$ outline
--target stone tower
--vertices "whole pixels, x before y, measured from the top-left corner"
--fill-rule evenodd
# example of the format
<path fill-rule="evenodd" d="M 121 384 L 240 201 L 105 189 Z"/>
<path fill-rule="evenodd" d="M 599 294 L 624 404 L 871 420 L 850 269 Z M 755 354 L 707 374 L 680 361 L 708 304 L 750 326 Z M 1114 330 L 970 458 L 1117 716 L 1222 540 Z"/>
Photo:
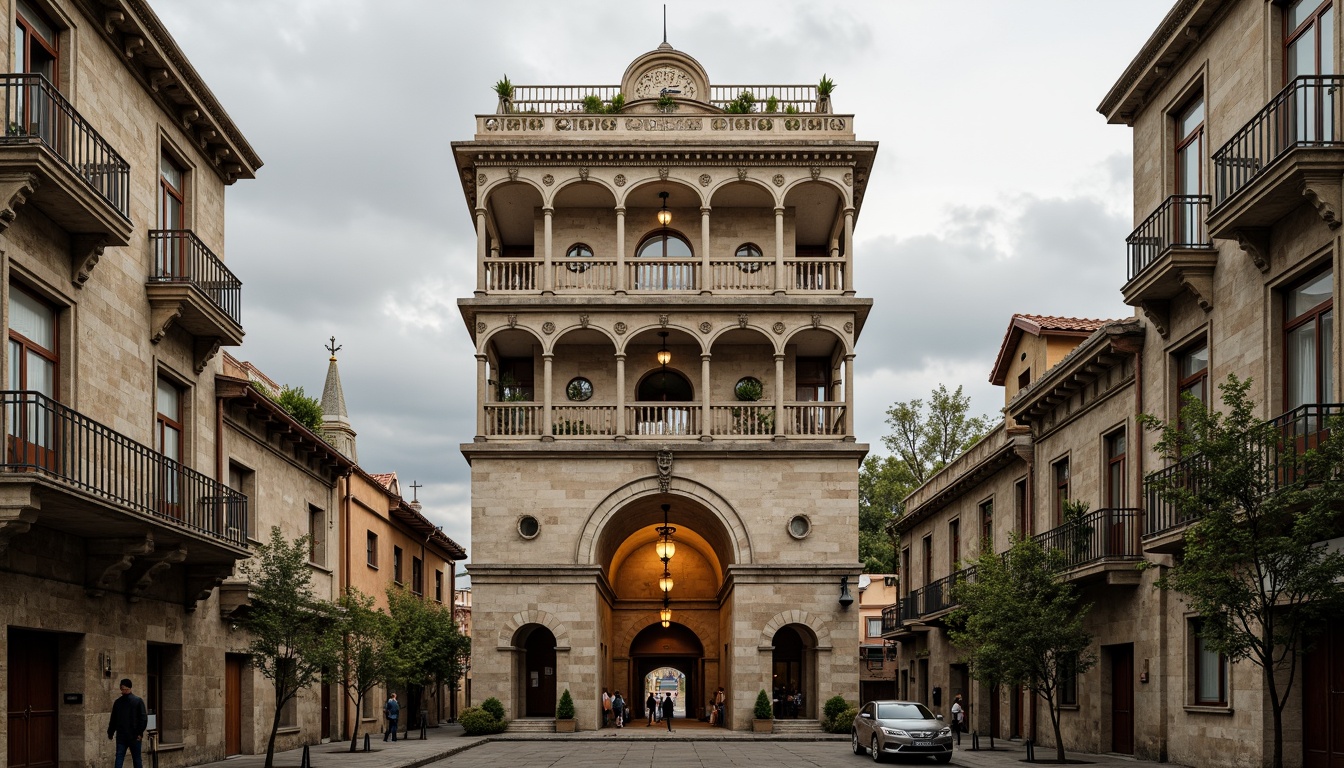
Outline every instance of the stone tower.
<path fill-rule="evenodd" d="M 818 86 L 715 85 L 697 60 L 665 44 L 631 62 L 617 86 L 516 86 L 502 94 L 496 113 L 477 116 L 475 137 L 452 146 L 477 238 L 475 292 L 458 303 L 475 348 L 477 416 L 474 441 L 461 446 L 472 472 L 473 686 L 504 701 L 510 718 L 553 718 L 557 698 L 567 688 L 578 702 L 598 702 L 603 688 L 622 691 L 639 712 L 649 689 L 670 683 L 684 692 L 676 716 L 700 717 L 717 687 L 726 688 L 728 726 L 749 728 L 757 691 L 802 694 L 798 717 L 816 718 L 826 697 L 857 697 L 859 627 L 847 585 L 857 584 L 858 469 L 868 447 L 855 443 L 853 421 L 854 348 L 872 302 L 855 296 L 853 230 L 877 144 L 855 140 L 853 115 L 835 114 Z M 595 705 L 578 707 L 578 726 L 600 727 Z"/>
<path fill-rule="evenodd" d="M 339 372 L 335 350 L 332 350 L 321 400 L 321 407 L 323 414 L 322 434 L 344 456 L 357 463 L 356 433 L 351 424 L 346 407 Z"/>

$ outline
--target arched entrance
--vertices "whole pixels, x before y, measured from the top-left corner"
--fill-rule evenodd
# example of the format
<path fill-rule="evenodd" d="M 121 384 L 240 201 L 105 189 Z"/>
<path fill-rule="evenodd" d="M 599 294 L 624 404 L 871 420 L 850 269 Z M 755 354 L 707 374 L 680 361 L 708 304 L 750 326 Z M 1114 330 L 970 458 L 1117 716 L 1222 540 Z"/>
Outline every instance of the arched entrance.
<path fill-rule="evenodd" d="M 658 693 L 660 700 L 664 693 L 671 693 L 676 705 L 674 716 L 678 718 L 698 718 L 700 713 L 696 703 L 706 698 L 702 670 L 704 653 L 703 645 L 694 632 L 684 625 L 674 622 L 666 628 L 656 623 L 642 630 L 631 643 L 630 656 L 634 680 L 640 687 L 632 691 L 631 700 L 639 716 L 645 716 L 646 699 L 651 691 Z M 675 681 L 675 691 L 665 682 L 660 683 L 656 690 L 650 687 L 650 678 Z M 666 673 L 654 675 L 664 670 L 672 670 L 681 677 L 671 677 Z"/>
<path fill-rule="evenodd" d="M 776 719 L 817 718 L 815 656 L 815 640 L 810 629 L 803 625 L 791 624 L 781 628 L 774 634 L 772 656 L 772 700 Z"/>
<path fill-rule="evenodd" d="M 550 630 L 542 625 L 532 624 L 519 629 L 515 646 L 522 649 L 519 660 L 519 673 L 515 678 L 523 688 L 515 700 L 522 702 L 522 717 L 554 717 L 557 702 L 556 683 L 556 638 Z"/>

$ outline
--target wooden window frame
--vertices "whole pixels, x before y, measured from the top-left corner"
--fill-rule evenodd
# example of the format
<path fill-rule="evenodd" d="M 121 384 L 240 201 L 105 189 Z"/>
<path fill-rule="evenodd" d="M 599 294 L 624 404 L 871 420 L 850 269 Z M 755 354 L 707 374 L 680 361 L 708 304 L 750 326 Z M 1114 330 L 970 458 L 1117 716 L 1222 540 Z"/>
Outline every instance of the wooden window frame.
<path fill-rule="evenodd" d="M 1031 537 L 1033 528 L 1032 523 L 1029 477 L 1025 476 L 1014 481 L 1014 501 L 1017 527 L 1019 535 L 1023 538 Z"/>
<path fill-rule="evenodd" d="M 1289 385 L 1291 334 L 1298 328 L 1311 322 L 1315 322 L 1315 354 L 1316 364 L 1314 388 L 1316 392 L 1316 403 L 1333 402 L 1333 393 L 1323 391 L 1324 375 L 1328 366 L 1334 365 L 1333 350 L 1323 344 L 1322 319 L 1327 314 L 1333 313 L 1335 304 L 1334 289 L 1334 280 L 1330 279 L 1331 294 L 1329 298 L 1291 318 L 1291 303 L 1288 299 L 1293 290 L 1316 280 L 1328 273 L 1333 277 L 1333 266 L 1327 265 L 1285 286 L 1283 290 L 1283 326 L 1281 335 L 1282 363 L 1281 376 L 1282 408 L 1286 413 L 1291 407 L 1291 393 Z M 1339 334 L 1339 327 L 1334 327 L 1334 333 Z"/>
<path fill-rule="evenodd" d="M 1202 626 L 1202 619 L 1195 618 L 1190 620 L 1190 647 L 1193 653 L 1192 664 L 1192 693 L 1190 700 L 1195 706 L 1228 707 L 1228 661 L 1225 654 L 1218 653 L 1219 696 L 1217 700 L 1201 698 L 1201 692 L 1203 680 L 1202 665 L 1202 657 L 1204 651 L 1203 641 L 1198 634 Z"/>
<path fill-rule="evenodd" d="M 1104 456 L 1106 465 L 1106 507 L 1114 509 L 1128 508 L 1129 493 L 1127 471 L 1128 436 L 1126 428 L 1120 427 L 1103 435 Z M 1115 446 L 1118 441 L 1123 441 L 1122 450 L 1115 452 Z M 1116 485 L 1118 475 L 1118 489 Z"/>
<path fill-rule="evenodd" d="M 411 589 L 414 595 L 423 597 L 424 593 L 424 564 L 422 559 L 413 555 L 412 558 Z"/>
<path fill-rule="evenodd" d="M 404 585 L 402 569 L 403 561 L 403 548 L 394 545 L 393 550 L 393 581 L 398 585 Z"/>
<path fill-rule="evenodd" d="M 993 550 L 994 499 L 991 498 L 981 502 L 978 506 L 980 515 L 981 541 L 982 549 Z"/>
<path fill-rule="evenodd" d="M 924 582 L 922 586 L 926 586 L 932 582 L 933 567 L 932 566 L 933 542 L 932 534 L 927 534 L 922 538 L 923 558 L 923 578 Z"/>
<path fill-rule="evenodd" d="M 1282 62 L 1281 74 L 1285 86 L 1289 83 L 1290 49 L 1293 44 L 1308 34 L 1314 34 L 1315 68 L 1316 72 L 1320 73 L 1322 51 L 1320 32 L 1322 28 L 1321 22 L 1321 16 L 1333 9 L 1333 0 L 1322 2 L 1308 18 L 1295 28 L 1288 29 L 1288 9 L 1292 4 L 1291 0 L 1284 3 L 1283 10 L 1284 15 L 1283 22 L 1284 35 L 1281 54 Z"/>
<path fill-rule="evenodd" d="M 961 540 L 960 529 L 960 519 L 958 517 L 949 521 L 948 525 L 949 537 L 949 573 L 956 569 L 956 565 L 960 559 Z"/>
<path fill-rule="evenodd" d="M 378 542 L 378 534 L 372 531 L 367 531 L 366 542 L 366 563 L 370 568 L 379 569 Z"/>
<path fill-rule="evenodd" d="M 1171 113 L 1175 123 L 1175 148 L 1172 156 L 1175 164 L 1174 189 L 1177 194 L 1190 194 L 1183 191 L 1183 165 L 1180 161 L 1183 151 L 1196 142 L 1200 145 L 1196 150 L 1199 161 L 1199 174 L 1197 191 L 1192 194 L 1201 195 L 1206 193 L 1205 180 L 1205 161 L 1207 149 L 1204 145 L 1207 116 L 1207 105 L 1202 91 L 1185 100 L 1180 108 Z M 1199 124 L 1183 136 L 1180 129 L 1185 118 L 1197 105 L 1204 109 L 1205 113 Z"/>
<path fill-rule="evenodd" d="M 1066 455 L 1051 463 L 1051 479 L 1053 491 L 1053 502 L 1055 517 L 1055 526 L 1063 525 L 1064 516 L 1064 503 L 1070 499 L 1071 468 L 1070 457 Z"/>
<path fill-rule="evenodd" d="M 57 39 L 47 41 L 34 27 L 34 22 L 25 17 L 15 2 L 15 16 L 16 33 L 21 27 L 26 42 L 35 41 L 52 57 L 52 85 L 60 90 L 61 61 L 59 41 L 59 37 L 64 27 L 52 21 L 51 17 L 38 8 L 33 7 L 31 3 L 26 3 L 27 7 L 35 14 L 39 16 L 38 20 L 52 29 Z M 23 72 L 31 72 L 31 47 L 24 45 L 25 58 Z M 14 40 L 13 45 L 20 45 L 19 40 Z"/>
<path fill-rule="evenodd" d="M 1208 383 L 1211 364 L 1209 346 L 1206 337 L 1201 337 L 1195 341 L 1186 345 L 1175 353 L 1176 375 L 1176 393 L 1175 404 L 1178 428 L 1183 428 L 1180 414 L 1184 406 L 1184 394 L 1198 384 L 1201 394 L 1201 400 L 1208 408 L 1210 395 Z M 1195 351 L 1204 349 L 1205 363 L 1203 368 L 1186 376 L 1182 375 L 1185 360 L 1191 356 Z"/>

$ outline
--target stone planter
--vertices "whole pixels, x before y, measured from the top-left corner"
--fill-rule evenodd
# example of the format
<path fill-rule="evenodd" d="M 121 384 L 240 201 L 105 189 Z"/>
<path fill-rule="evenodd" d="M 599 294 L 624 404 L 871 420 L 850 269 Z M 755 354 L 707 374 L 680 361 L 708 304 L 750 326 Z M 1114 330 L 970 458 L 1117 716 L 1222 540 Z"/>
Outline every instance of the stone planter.
<path fill-rule="evenodd" d="M 773 733 L 773 719 L 753 719 L 753 733 Z"/>
<path fill-rule="evenodd" d="M 571 718 L 569 719 L 556 719 L 555 724 L 555 733 L 576 733 L 576 720 Z"/>

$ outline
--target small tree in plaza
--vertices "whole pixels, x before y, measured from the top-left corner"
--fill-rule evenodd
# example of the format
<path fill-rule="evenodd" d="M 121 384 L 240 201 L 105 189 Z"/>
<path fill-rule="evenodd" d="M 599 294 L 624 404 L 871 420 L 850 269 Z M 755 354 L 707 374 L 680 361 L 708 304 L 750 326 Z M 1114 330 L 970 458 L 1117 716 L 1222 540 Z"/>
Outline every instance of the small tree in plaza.
<path fill-rule="evenodd" d="M 1224 413 L 1213 411 L 1194 398 L 1187 399 L 1178 424 L 1145 416 L 1142 424 L 1161 435 L 1154 448 L 1179 469 L 1151 477 L 1149 485 L 1179 519 L 1193 520 L 1186 530 L 1184 552 L 1157 582 L 1160 588 L 1177 591 L 1202 620 L 1199 635 L 1209 650 L 1225 655 L 1230 661 L 1245 660 L 1260 668 L 1274 718 L 1273 766 L 1283 766 L 1283 711 L 1294 688 L 1300 658 L 1329 617 L 1344 609 L 1344 554 L 1322 544 L 1344 533 L 1344 422 L 1337 417 L 1328 424 L 1323 406 L 1309 406 L 1289 418 L 1265 422 L 1257 418 L 1248 394 L 1251 382 L 1232 375 L 1219 387 Z"/>
<path fill-rule="evenodd" d="M 308 536 L 290 542 L 285 541 L 278 527 L 272 527 L 269 543 L 257 545 L 254 557 L 241 565 L 241 572 L 249 581 L 252 594 L 251 606 L 238 623 L 249 633 L 249 641 L 243 652 L 249 655 L 251 664 L 272 682 L 274 711 L 265 762 L 266 768 L 273 767 L 275 741 L 284 706 L 320 676 L 323 669 L 334 667 L 339 659 L 341 626 L 329 603 L 318 600 L 312 591 Z"/>
<path fill-rule="evenodd" d="M 1051 719 L 1058 759 L 1062 763 L 1065 757 L 1059 720 L 1060 688 L 1093 666 L 1097 659 L 1091 648 L 1092 636 L 1083 629 L 1083 620 L 1091 605 L 1079 605 L 1072 585 L 1057 578 L 1064 559 L 1063 553 L 1044 550 L 1036 540 L 1017 538 L 1008 552 L 1001 556 L 986 548 L 975 563 L 975 577 L 958 580 L 952 590 L 952 600 L 959 605 L 949 619 L 949 636 L 954 644 L 968 651 L 969 661 L 978 679 L 1001 684 L 1023 685 L 1046 703 Z"/>
<path fill-rule="evenodd" d="M 408 690 L 405 723 L 408 733 L 413 721 L 417 720 L 420 707 L 419 696 L 414 694 L 433 682 L 454 682 L 461 674 L 461 662 L 469 642 L 456 628 L 450 610 L 429 602 L 401 587 L 393 585 L 388 590 L 390 630 L 384 650 L 388 681 L 396 685 L 406 686 Z"/>
<path fill-rule="evenodd" d="M 339 658 L 338 668 L 345 685 L 346 694 L 356 713 L 362 712 L 365 699 L 370 695 L 373 689 L 387 680 L 388 673 L 387 656 L 385 650 L 390 634 L 389 618 L 384 612 L 374 609 L 372 596 L 365 595 L 351 586 L 338 602 L 342 613 L 345 642 L 343 651 Z M 350 751 L 355 752 L 359 733 L 360 717 L 355 717 L 351 736 Z"/>

